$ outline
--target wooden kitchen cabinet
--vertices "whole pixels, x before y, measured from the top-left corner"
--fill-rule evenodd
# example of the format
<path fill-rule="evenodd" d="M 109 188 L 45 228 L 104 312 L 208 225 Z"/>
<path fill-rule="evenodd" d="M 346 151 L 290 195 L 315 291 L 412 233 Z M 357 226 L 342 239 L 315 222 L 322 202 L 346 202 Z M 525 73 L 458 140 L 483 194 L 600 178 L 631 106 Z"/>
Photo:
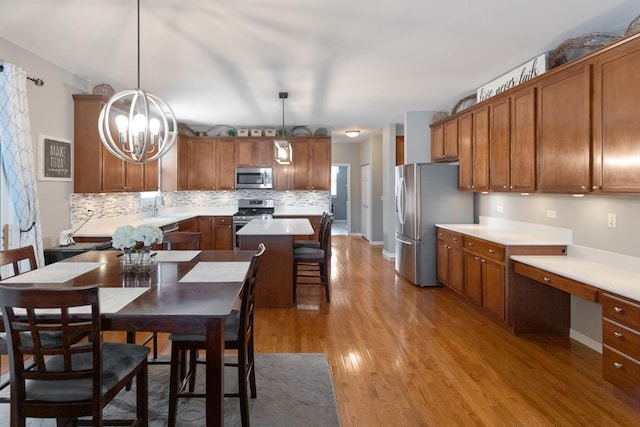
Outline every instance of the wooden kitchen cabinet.
<path fill-rule="evenodd" d="M 188 139 L 187 144 L 188 186 L 188 190 L 233 190 L 235 186 L 235 143 L 233 139 L 225 138 L 192 137 Z"/>
<path fill-rule="evenodd" d="M 505 262 L 505 250 L 504 246 L 478 239 L 464 236 L 465 280 L 465 294 L 472 302 L 481 307 L 491 315 L 502 321 L 506 319 L 505 298 L 506 289 Z"/>
<path fill-rule="evenodd" d="M 330 138 L 301 138 L 299 139 L 291 139 L 292 149 L 292 163 L 289 168 L 291 189 L 298 190 L 330 190 L 331 186 L 331 161 Z"/>
<path fill-rule="evenodd" d="M 233 243 L 232 216 L 201 216 L 197 218 L 199 230 L 201 234 L 201 249 L 206 250 L 233 250 Z"/>
<path fill-rule="evenodd" d="M 459 155 L 458 138 L 458 118 L 454 118 L 446 121 L 445 122 L 434 127 L 431 132 L 431 156 L 433 162 L 448 162 L 458 160 Z"/>
<path fill-rule="evenodd" d="M 629 192 L 640 192 L 640 145 L 637 140 L 640 133 L 640 85 L 638 81 L 638 70 L 640 70 L 640 39 L 634 39 L 628 43 L 598 57 L 594 67 L 594 151 L 593 190 L 597 191 L 622 193 Z"/>
<path fill-rule="evenodd" d="M 463 235 L 445 229 L 437 228 L 437 249 L 436 254 L 437 278 L 440 283 L 454 291 L 460 294 L 464 294 L 464 266 Z"/>
<path fill-rule="evenodd" d="M 603 378 L 637 397 L 640 395 L 640 305 L 635 301 L 604 292 L 601 296 L 603 319 Z"/>
<path fill-rule="evenodd" d="M 273 140 L 258 139 L 250 138 L 236 138 L 236 167 L 272 167 L 274 155 L 273 146 Z"/>
<path fill-rule="evenodd" d="M 158 189 L 158 161 L 141 164 L 126 162 L 115 157 L 103 146 L 98 133 L 98 117 L 108 98 L 98 95 L 74 94 L 74 192 L 79 193 L 121 192 L 132 191 L 153 191 Z M 111 127 L 115 130 L 115 124 Z"/>
<path fill-rule="evenodd" d="M 557 193 L 587 193 L 591 188 L 591 68 L 589 64 L 580 63 L 574 66 L 569 65 L 563 72 L 542 78 L 538 84 L 538 149 L 538 182 L 537 189 L 542 192 Z"/>
<path fill-rule="evenodd" d="M 530 88 L 516 92 L 495 102 L 491 103 L 490 150 L 491 154 L 490 171 L 491 191 L 535 192 L 536 124 L 535 88 Z"/>
<path fill-rule="evenodd" d="M 487 105 L 473 109 L 459 117 L 459 189 L 462 191 L 489 191 L 489 109 Z"/>

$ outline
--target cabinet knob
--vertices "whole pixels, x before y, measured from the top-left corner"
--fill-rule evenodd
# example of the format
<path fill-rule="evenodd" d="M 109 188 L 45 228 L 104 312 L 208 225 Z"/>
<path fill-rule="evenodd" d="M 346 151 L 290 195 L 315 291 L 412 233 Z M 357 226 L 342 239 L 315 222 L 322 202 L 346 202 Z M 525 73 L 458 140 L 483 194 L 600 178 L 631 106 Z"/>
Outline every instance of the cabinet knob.
<path fill-rule="evenodd" d="M 483 258 L 481 258 L 480 262 L 483 263 L 485 263 L 487 261 Z"/>
<path fill-rule="evenodd" d="M 614 364 L 613 364 L 616 369 L 620 369 L 624 366 L 622 364 L 618 362 L 614 362 Z"/>
<path fill-rule="evenodd" d="M 489 249 L 488 252 L 492 254 L 496 252 L 495 251 L 494 249 Z"/>
<path fill-rule="evenodd" d="M 475 245 L 471 242 L 469 242 L 468 245 L 469 246 L 471 247 Z"/>
<path fill-rule="evenodd" d="M 457 241 L 459 239 L 457 237 L 453 237 L 452 239 L 453 241 Z"/>
<path fill-rule="evenodd" d="M 583 189 L 587 189 L 587 186 L 583 185 L 579 188 Z"/>
<path fill-rule="evenodd" d="M 545 282 L 549 282 L 550 280 L 550 278 L 545 276 L 543 279 Z"/>
<path fill-rule="evenodd" d="M 613 335 L 618 338 L 620 338 L 624 335 L 620 332 L 616 331 L 614 331 Z"/>
<path fill-rule="evenodd" d="M 474 257 L 476 261 L 477 259 L 479 262 L 480 258 L 481 257 L 476 256 Z"/>
<path fill-rule="evenodd" d="M 614 306 L 614 311 L 617 313 L 622 313 L 623 311 L 624 310 L 620 307 L 616 306 L 615 308 Z"/>
<path fill-rule="evenodd" d="M 507 186 L 505 185 L 501 187 L 504 189 L 507 189 Z"/>

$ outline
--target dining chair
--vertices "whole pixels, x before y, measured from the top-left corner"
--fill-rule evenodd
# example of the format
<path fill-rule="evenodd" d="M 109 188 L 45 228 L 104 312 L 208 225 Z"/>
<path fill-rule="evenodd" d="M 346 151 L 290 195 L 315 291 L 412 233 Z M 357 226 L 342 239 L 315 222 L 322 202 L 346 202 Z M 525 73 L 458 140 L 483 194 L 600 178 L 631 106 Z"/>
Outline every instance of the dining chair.
<path fill-rule="evenodd" d="M 305 247 L 295 248 L 293 251 L 293 301 L 296 302 L 297 292 L 297 287 L 301 285 L 309 285 L 322 286 L 325 291 L 326 302 L 330 302 L 330 286 L 329 267 L 331 252 L 331 225 L 333 220 L 331 215 L 328 215 L 327 223 L 320 237 L 320 248 Z"/>
<path fill-rule="evenodd" d="M 245 276 L 240 302 L 240 310 L 234 310 L 225 320 L 225 350 L 235 350 L 237 354 L 236 362 L 225 362 L 225 366 L 232 366 L 237 368 L 238 380 L 238 393 L 225 393 L 225 397 L 238 397 L 240 402 L 240 408 L 242 427 L 250 426 L 247 383 L 249 383 L 251 397 L 255 398 L 257 394 L 255 378 L 253 321 L 255 291 L 261 255 L 266 251 L 265 245 L 261 243 L 251 260 L 249 268 Z M 175 427 L 176 423 L 178 398 L 204 397 L 204 394 L 194 392 L 198 351 L 205 349 L 205 335 L 170 334 L 169 338 L 172 344 L 171 355 L 168 427 Z M 189 352 L 189 371 L 186 370 L 186 360 L 187 352 Z"/>
<path fill-rule="evenodd" d="M 314 248 L 319 249 L 321 245 L 321 242 L 323 234 L 326 230 L 328 221 L 331 214 L 327 212 L 323 212 L 319 226 L 318 239 L 302 239 L 294 240 L 293 244 L 293 248 L 295 249 L 303 247 L 308 248 Z"/>
<path fill-rule="evenodd" d="M 69 422 L 91 426 L 114 425 L 148 426 L 147 358 L 149 351 L 147 347 L 129 344 L 102 342 L 98 293 L 98 286 L 66 288 L 29 288 L 4 286 L 0 285 L 0 304 L 9 345 L 11 397 L 11 426 L 25 427 L 27 418 L 57 418 L 59 426 Z M 136 384 L 136 420 L 102 420 L 102 410 L 134 377 Z M 49 345 L 41 338 L 42 333 L 57 332 L 62 336 L 61 344 Z M 86 335 L 88 339 L 76 343 L 73 337 L 79 334 Z M 92 420 L 85 422 L 76 418 L 91 416 Z M 76 312 L 88 308 L 88 312 Z"/>
<path fill-rule="evenodd" d="M 176 231 L 174 232 L 164 233 L 161 247 L 165 250 L 200 250 L 201 246 L 201 239 L 202 233 L 198 232 L 184 232 Z M 140 342 L 141 345 L 145 345 L 151 342 L 152 344 L 152 358 L 149 362 L 149 364 L 167 364 L 170 362 L 163 360 L 158 360 L 158 339 L 157 332 L 153 332 Z M 127 343 L 136 343 L 136 332 L 132 331 L 127 331 Z"/>
<path fill-rule="evenodd" d="M 28 260 L 29 270 L 24 271 L 24 272 L 36 269 L 37 267 L 37 263 L 33 246 L 29 245 L 24 247 L 2 251 L 0 251 L 0 280 L 17 275 L 21 273 L 20 266 L 22 263 L 23 267 Z M 2 360 L 1 355 L 8 355 L 8 346 L 4 332 L 0 336 L 0 371 L 1 373 Z M 2 267 L 10 268 L 8 267 L 11 266 L 13 271 L 13 275 L 2 275 Z M 0 381 L 0 391 L 5 389 L 9 384 L 9 380 Z M 47 339 L 55 342 L 60 340 L 55 335 L 47 334 Z M 0 397 L 0 403 L 9 403 L 11 399 L 3 397 Z"/>

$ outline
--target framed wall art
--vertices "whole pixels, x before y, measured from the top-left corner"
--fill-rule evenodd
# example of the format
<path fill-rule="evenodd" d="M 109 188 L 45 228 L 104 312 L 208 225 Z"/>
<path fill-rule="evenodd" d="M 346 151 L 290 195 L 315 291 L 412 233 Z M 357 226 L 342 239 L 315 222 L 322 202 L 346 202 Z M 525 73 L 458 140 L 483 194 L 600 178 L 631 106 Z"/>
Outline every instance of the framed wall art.
<path fill-rule="evenodd" d="M 37 179 L 47 181 L 72 181 L 72 144 L 70 140 L 42 135 L 38 135 L 38 154 Z"/>

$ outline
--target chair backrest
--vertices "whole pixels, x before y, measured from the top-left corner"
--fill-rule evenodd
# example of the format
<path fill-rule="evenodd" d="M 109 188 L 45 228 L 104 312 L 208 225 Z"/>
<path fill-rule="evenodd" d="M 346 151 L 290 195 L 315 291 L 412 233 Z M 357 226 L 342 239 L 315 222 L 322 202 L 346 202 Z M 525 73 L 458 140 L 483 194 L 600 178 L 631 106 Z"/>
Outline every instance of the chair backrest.
<path fill-rule="evenodd" d="M 185 250 L 199 250 L 201 247 L 201 239 L 202 233 L 198 232 L 181 232 L 178 231 L 166 233 L 163 236 L 162 248 L 168 250 L 176 250 L 180 249 Z"/>
<path fill-rule="evenodd" d="M 324 228 L 321 229 L 319 238 L 320 242 L 320 248 L 325 251 L 325 258 L 327 258 L 327 253 L 330 249 L 331 225 L 332 225 L 333 217 L 331 214 L 328 214 L 325 221 Z"/>
<path fill-rule="evenodd" d="M 13 270 L 13 275 L 17 275 L 21 273 L 19 266 L 21 261 L 29 260 L 30 270 L 33 270 L 37 268 L 37 263 L 33 247 L 32 245 L 3 251 L 0 251 L 0 267 L 12 264 Z M 0 269 L 0 280 L 7 279 L 2 274 Z"/>
<path fill-rule="evenodd" d="M 66 288 L 53 288 L 47 289 L 0 286 L 0 305 L 8 341 L 11 378 L 11 398 L 20 399 L 25 397 L 25 380 L 65 381 L 76 379 L 92 379 L 93 396 L 101 396 L 100 324 L 99 313 L 98 286 Z M 40 338 L 53 333 L 61 334 L 61 341 L 54 344 L 47 344 Z M 88 306 L 91 314 L 75 315 L 71 314 L 73 307 Z M 80 355 L 88 353 L 93 363 L 89 365 L 74 363 Z M 45 361 L 51 357 L 56 357 L 57 362 L 55 368 L 45 366 Z M 77 336 L 88 336 L 88 341 L 77 342 Z M 32 358 L 33 362 L 25 364 L 25 359 Z"/>
<path fill-rule="evenodd" d="M 245 276 L 241 300 L 239 331 L 238 339 L 240 340 L 242 335 L 244 335 L 246 341 L 252 337 L 253 319 L 254 305 L 256 285 L 258 276 L 259 266 L 261 262 L 261 257 L 266 250 L 265 245 L 261 242 L 256 252 L 252 257 L 249 268 Z"/>

